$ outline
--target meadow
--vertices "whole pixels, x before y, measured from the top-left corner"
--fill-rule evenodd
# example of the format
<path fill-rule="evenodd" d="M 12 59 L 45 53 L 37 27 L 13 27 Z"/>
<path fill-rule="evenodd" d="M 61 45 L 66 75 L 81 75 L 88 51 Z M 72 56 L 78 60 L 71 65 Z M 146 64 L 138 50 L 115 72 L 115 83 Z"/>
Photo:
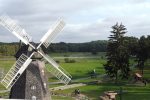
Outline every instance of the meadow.
<path fill-rule="evenodd" d="M 72 75 L 72 80 L 82 79 L 76 83 L 80 82 L 85 83 L 88 85 L 80 87 L 79 88 L 82 94 L 86 95 L 90 100 L 98 100 L 99 98 L 99 96 L 104 95 L 102 94 L 106 91 L 114 90 L 112 91 L 119 91 L 121 87 L 124 92 L 122 95 L 122 100 L 134 100 L 132 99 L 141 100 L 149 100 L 150 90 L 150 85 L 149 82 L 146 86 L 142 85 L 129 84 L 130 79 L 128 80 L 119 80 L 119 84 L 115 84 L 113 81 L 109 81 L 103 82 L 96 84 L 88 84 L 89 83 L 101 80 L 106 80 L 101 77 L 99 77 L 91 79 L 85 79 L 83 78 L 90 77 L 90 75 L 89 73 L 93 71 L 95 68 L 97 75 L 104 75 L 105 73 L 105 69 L 104 71 L 103 65 L 106 61 L 104 57 L 105 53 L 100 53 L 97 55 L 92 55 L 89 53 L 61 53 L 60 55 L 57 53 L 53 53 L 55 54 L 50 54 L 55 60 L 59 61 L 59 64 L 67 71 Z M 4 68 L 6 73 L 8 70 L 15 61 L 15 59 L 1 59 L 0 62 L 0 68 Z M 150 73 L 149 62 L 147 62 L 147 66 L 144 71 L 144 77 L 150 79 Z M 72 89 L 54 91 L 61 94 L 64 94 L 73 93 L 76 88 L 72 88 Z M 70 97 L 52 96 L 52 99 L 55 100 L 74 100 Z M 73 63 L 67 63 L 64 61 L 64 57 L 71 57 L 68 59 L 73 59 L 76 61 Z M 51 82 L 55 81 L 59 81 L 58 80 L 54 78 L 50 78 L 49 81 Z M 1 84 L 0 86 L 0 90 L 4 90 L 5 89 Z M 50 87 L 60 86 L 61 84 L 57 85 L 50 85 Z M 119 94 L 117 97 L 117 100 L 120 100 Z M 0 96 L 6 95 L 8 94 L 2 94 L 1 92 Z M 73 58 L 75 57 L 80 57 L 78 58 Z"/>

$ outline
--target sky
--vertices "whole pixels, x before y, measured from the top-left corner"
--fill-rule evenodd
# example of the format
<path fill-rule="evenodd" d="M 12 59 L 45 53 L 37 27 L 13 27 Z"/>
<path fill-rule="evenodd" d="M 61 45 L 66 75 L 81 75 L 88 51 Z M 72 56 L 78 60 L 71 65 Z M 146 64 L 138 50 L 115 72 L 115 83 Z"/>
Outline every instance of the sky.
<path fill-rule="evenodd" d="M 74 43 L 87 42 L 97 40 L 108 40 L 109 34 L 110 36 L 111 26 L 112 26 L 116 24 L 116 22 L 121 23 L 126 26 L 127 30 L 127 31 L 126 35 L 131 36 L 139 37 L 143 35 L 150 35 L 150 0 L 0 0 L 0 15 L 5 14 L 6 14 L 12 18 L 19 25 L 26 30 L 27 33 L 31 36 L 32 36 L 33 41 L 38 42 L 39 42 L 42 37 L 56 21 L 58 18 L 62 17 L 67 25 L 64 28 L 54 40 L 53 42 L 67 42 Z M 1 25 L 0 30 L 0 42 L 15 42 L 19 41 L 18 39 L 3 27 Z"/>

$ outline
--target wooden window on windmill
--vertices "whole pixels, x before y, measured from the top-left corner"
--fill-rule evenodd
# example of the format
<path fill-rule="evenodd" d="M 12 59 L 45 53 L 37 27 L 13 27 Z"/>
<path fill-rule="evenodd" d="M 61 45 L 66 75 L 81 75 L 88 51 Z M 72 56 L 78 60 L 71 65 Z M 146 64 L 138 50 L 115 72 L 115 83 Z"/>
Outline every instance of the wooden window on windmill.
<path fill-rule="evenodd" d="M 32 51 L 32 48 L 30 47 L 29 46 L 28 51 Z"/>
<path fill-rule="evenodd" d="M 31 88 L 31 90 L 36 90 L 36 86 L 34 85 L 32 85 Z"/>
<path fill-rule="evenodd" d="M 32 96 L 32 100 L 36 100 L 36 96 Z"/>
<path fill-rule="evenodd" d="M 44 77 L 44 70 L 42 70 L 42 74 Z"/>
<path fill-rule="evenodd" d="M 46 88 L 46 83 L 44 83 L 44 88 Z"/>

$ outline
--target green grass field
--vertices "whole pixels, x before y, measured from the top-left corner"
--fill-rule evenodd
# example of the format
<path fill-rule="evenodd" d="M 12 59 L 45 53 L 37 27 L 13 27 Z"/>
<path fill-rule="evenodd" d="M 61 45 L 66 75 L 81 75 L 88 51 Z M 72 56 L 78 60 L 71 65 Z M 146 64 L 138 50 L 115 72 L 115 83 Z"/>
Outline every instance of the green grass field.
<path fill-rule="evenodd" d="M 81 93 L 87 96 L 91 99 L 94 100 L 98 100 L 99 96 L 103 94 L 105 92 L 103 91 L 108 91 L 112 90 L 114 91 L 118 91 L 121 86 L 124 92 L 125 90 L 126 92 L 122 94 L 122 100 L 134 100 L 132 99 L 141 100 L 149 100 L 150 90 L 150 84 L 148 84 L 145 86 L 143 86 L 127 85 L 128 81 L 126 80 L 123 81 L 119 83 L 121 84 L 117 85 L 112 82 L 109 82 L 97 84 L 90 85 L 79 87 Z M 86 57 L 84 58 L 70 58 L 70 59 L 74 59 L 77 62 L 73 63 L 65 63 L 63 58 L 56 58 L 54 59 L 59 60 L 61 66 L 72 75 L 72 79 L 74 80 L 80 78 L 88 77 L 91 75 L 87 74 L 95 69 L 97 74 L 100 75 L 105 74 L 105 72 L 103 68 L 103 64 L 106 62 L 105 59 L 97 58 L 97 54 L 95 57 L 95 58 L 85 58 L 88 57 L 92 54 L 88 53 L 83 54 L 79 53 L 71 54 L 73 53 L 67 53 L 68 56 L 75 55 L 73 56 L 77 57 L 77 55 L 80 57 Z M 15 61 L 15 59 L 13 60 L 2 60 L 1 58 L 0 63 L 0 68 L 6 69 L 5 70 L 6 73 L 12 65 Z M 147 66 L 144 71 L 144 77 L 150 79 L 150 70 L 149 63 L 148 61 L 146 66 Z M 52 99 L 55 100 L 74 100 L 70 97 L 64 97 L 56 96 L 52 96 Z M 61 90 L 55 92 L 66 94 L 69 93 L 71 93 L 77 88 L 72 88 L 74 89 Z M 89 82 L 97 80 L 101 80 L 101 78 L 96 78 L 98 79 L 94 79 L 80 80 L 80 82 Z M 60 54 L 56 53 L 57 54 L 50 54 L 54 57 L 55 56 L 60 57 L 65 54 L 58 55 Z M 5 89 L 1 84 L 0 86 L 0 90 L 4 90 Z M 99 53 L 99 56 L 104 56 L 104 53 Z M 55 81 L 56 79 L 51 78 L 49 81 Z M 3 96 L 8 94 L 0 94 L 0 96 Z M 55 85 L 53 86 L 49 86 L 52 87 L 57 86 L 59 85 Z M 117 96 L 117 100 L 119 100 L 119 96 Z M 93 54 L 92 57 L 94 57 Z"/>
<path fill-rule="evenodd" d="M 83 77 L 87 77 L 89 75 L 88 73 L 93 71 L 95 68 L 95 70 L 97 73 L 98 74 L 103 74 L 104 72 L 103 65 L 105 62 L 105 60 L 95 59 L 74 59 L 78 62 L 74 63 L 64 63 L 64 62 L 60 64 L 64 69 L 70 73 L 71 73 L 71 74 L 73 78 L 74 79 Z"/>
<path fill-rule="evenodd" d="M 0 67 L 3 71 L 4 69 L 4 74 L 6 74 L 11 66 L 15 63 L 15 60 L 0 60 Z M 1 90 L 5 89 L 1 84 L 0 86 L 0 90 Z"/>
<path fill-rule="evenodd" d="M 87 52 L 67 52 L 65 53 L 50 53 L 49 55 L 53 57 L 98 57 L 103 56 L 104 57 L 106 53 L 104 52 L 98 52 L 98 54 L 96 55 L 91 54 L 93 53 Z"/>

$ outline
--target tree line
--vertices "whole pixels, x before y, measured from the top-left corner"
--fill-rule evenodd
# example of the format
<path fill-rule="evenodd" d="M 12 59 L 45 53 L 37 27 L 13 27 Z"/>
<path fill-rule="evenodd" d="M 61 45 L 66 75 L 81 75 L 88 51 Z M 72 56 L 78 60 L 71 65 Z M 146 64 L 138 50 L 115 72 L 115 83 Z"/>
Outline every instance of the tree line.
<path fill-rule="evenodd" d="M 91 52 L 95 51 L 96 52 L 105 52 L 106 50 L 107 45 L 108 41 L 106 40 L 97 40 L 99 41 L 94 41 L 83 43 L 67 43 L 63 42 L 57 43 L 52 43 L 47 50 L 46 48 L 45 51 L 49 52 L 47 53 L 54 52 Z"/>
<path fill-rule="evenodd" d="M 52 43 L 47 49 L 42 46 L 43 50 L 47 53 L 54 53 L 55 51 L 55 53 L 59 52 L 57 53 L 66 52 L 93 52 L 91 53 L 96 54 L 96 52 L 106 52 L 106 49 L 108 41 L 106 40 L 97 40 L 99 41 L 94 41 L 82 43 L 67 43 L 63 42 L 57 43 Z M 15 43 L 17 42 L 13 43 L 0 43 L 0 54 L 3 55 L 8 56 L 12 56 L 18 51 L 19 47 L 19 43 Z"/>
<path fill-rule="evenodd" d="M 17 43 L 4 43 L 0 42 L 0 55 L 5 56 L 12 56 L 17 52 L 19 48 L 19 44 Z"/>

